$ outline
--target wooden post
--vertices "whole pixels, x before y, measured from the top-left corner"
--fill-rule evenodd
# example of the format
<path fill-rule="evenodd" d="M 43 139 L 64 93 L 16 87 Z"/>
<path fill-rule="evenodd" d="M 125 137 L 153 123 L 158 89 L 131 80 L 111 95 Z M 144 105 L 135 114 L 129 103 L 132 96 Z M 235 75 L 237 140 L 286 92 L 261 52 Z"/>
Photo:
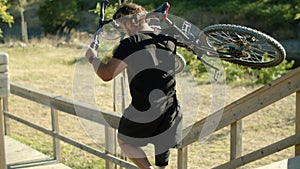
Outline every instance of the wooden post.
<path fill-rule="evenodd" d="M 182 147 L 178 149 L 177 160 L 178 169 L 187 169 L 188 167 L 188 146 L 184 147 Z"/>
<path fill-rule="evenodd" d="M 55 111 L 55 109 L 51 107 L 51 111 L 52 131 L 54 134 L 58 134 L 59 133 L 59 129 L 58 114 L 56 109 Z M 57 160 L 59 163 L 61 160 L 61 152 L 60 143 L 59 139 L 58 139 L 53 136 L 53 143 L 54 159 Z"/>
<path fill-rule="evenodd" d="M 231 125 L 231 129 L 230 136 L 231 134 L 230 143 L 230 160 L 233 160 L 241 156 L 242 154 L 242 124 L 242 120 L 240 120 L 233 123 Z"/>
<path fill-rule="evenodd" d="M 108 126 L 105 126 L 105 150 L 107 154 L 112 154 L 116 155 L 117 154 L 116 149 L 116 133 L 114 129 Z M 113 82 L 113 110 L 115 113 L 116 109 L 116 79 L 114 79 Z M 108 160 L 106 160 L 105 165 L 106 167 L 104 168 L 109 169 L 117 168 L 117 166 L 114 167 L 114 163 L 113 163 Z"/>
<path fill-rule="evenodd" d="M 115 143 L 114 139 L 115 138 L 114 136 L 114 132 L 113 128 L 106 126 L 105 127 L 105 149 L 107 150 L 105 150 L 107 154 L 113 154 L 114 150 L 114 141 Z M 109 161 L 110 160 L 106 160 L 106 167 L 104 168 L 109 169 L 113 169 L 114 167 L 114 163 Z"/>
<path fill-rule="evenodd" d="M 297 91 L 296 94 L 296 134 L 300 134 L 300 91 Z M 300 154 L 300 145 L 296 145 L 295 148 L 295 156 L 299 156 Z"/>
<path fill-rule="evenodd" d="M 0 53 L 0 168 L 3 169 L 7 169 L 6 160 L 5 148 L 4 127 L 4 115 L 3 108 L 2 103 L 3 105 L 2 98 L 8 97 L 9 93 L 9 80 L 7 72 L 8 70 L 8 55 L 5 53 Z"/>
<path fill-rule="evenodd" d="M 9 118 L 5 116 L 4 117 L 4 125 L 5 135 L 9 135 L 10 133 L 10 129 Z M 6 98 L 3 98 L 3 108 L 4 112 L 9 112 L 8 103 L 8 97 L 4 97 Z"/>
<path fill-rule="evenodd" d="M 7 169 L 6 162 L 5 146 L 4 140 L 5 142 L 4 135 L 3 120 L 3 116 L 2 101 L 1 96 L 0 98 L 0 168 L 3 169 Z"/>
<path fill-rule="evenodd" d="M 3 97 L 8 97 L 9 93 L 9 79 L 7 71 L 8 71 L 8 54 L 4 53 L 0 53 L 0 97 L 5 98 Z"/>

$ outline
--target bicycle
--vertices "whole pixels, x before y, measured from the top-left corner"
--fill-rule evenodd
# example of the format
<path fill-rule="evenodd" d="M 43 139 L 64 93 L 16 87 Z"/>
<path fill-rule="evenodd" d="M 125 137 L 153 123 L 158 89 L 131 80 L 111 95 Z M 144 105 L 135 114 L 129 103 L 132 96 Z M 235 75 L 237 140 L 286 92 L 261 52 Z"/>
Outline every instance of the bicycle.
<path fill-rule="evenodd" d="M 238 25 L 226 24 L 217 24 L 206 27 L 201 31 L 189 22 L 185 20 L 182 23 L 180 28 L 169 16 L 170 3 L 164 2 L 160 7 L 146 15 L 146 18 L 150 20 L 149 24 L 160 27 L 159 33 L 167 35 L 174 38 L 177 46 L 185 48 L 194 53 L 201 62 L 215 70 L 214 79 L 217 80 L 220 69 L 209 63 L 204 59 L 204 56 L 212 58 L 216 58 L 236 64 L 246 66 L 253 68 L 263 68 L 276 66 L 285 60 L 286 54 L 285 50 L 279 42 L 272 37 L 260 31 L 247 27 Z M 95 49 L 99 47 L 99 36 L 103 31 L 103 26 L 107 24 L 111 24 L 118 30 L 118 24 L 113 20 L 104 20 L 104 13 L 106 8 L 109 3 L 108 0 L 100 0 L 100 14 L 99 25 L 94 37 L 91 47 Z M 176 54 L 176 72 L 182 71 L 185 66 L 185 59 L 180 54 Z"/>

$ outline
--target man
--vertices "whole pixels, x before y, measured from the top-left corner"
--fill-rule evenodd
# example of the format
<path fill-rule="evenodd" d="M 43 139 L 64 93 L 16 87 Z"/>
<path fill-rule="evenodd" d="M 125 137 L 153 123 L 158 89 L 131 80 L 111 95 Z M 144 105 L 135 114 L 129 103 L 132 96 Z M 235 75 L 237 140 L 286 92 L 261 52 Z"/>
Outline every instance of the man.
<path fill-rule="evenodd" d="M 155 149 L 155 164 L 160 168 L 164 168 L 168 165 L 170 152 L 169 149 L 178 146 L 181 140 L 181 124 L 182 116 L 178 104 L 176 96 L 175 67 L 175 60 L 174 55 L 176 52 L 176 46 L 172 38 L 154 33 L 154 29 L 146 23 L 146 10 L 142 7 L 133 3 L 124 3 L 116 12 L 113 17 L 128 37 L 121 41 L 118 47 L 114 50 L 112 59 L 106 64 L 102 63 L 95 50 L 89 49 L 86 54 L 86 57 L 93 66 L 97 74 L 102 80 L 107 81 L 111 80 L 121 72 L 127 68 L 128 77 L 130 92 L 132 99 L 131 103 L 125 111 L 119 123 L 118 136 L 119 145 L 124 152 L 139 168 L 146 169 L 155 169 L 150 163 L 145 153 L 141 148 L 149 143 L 154 145 Z"/>

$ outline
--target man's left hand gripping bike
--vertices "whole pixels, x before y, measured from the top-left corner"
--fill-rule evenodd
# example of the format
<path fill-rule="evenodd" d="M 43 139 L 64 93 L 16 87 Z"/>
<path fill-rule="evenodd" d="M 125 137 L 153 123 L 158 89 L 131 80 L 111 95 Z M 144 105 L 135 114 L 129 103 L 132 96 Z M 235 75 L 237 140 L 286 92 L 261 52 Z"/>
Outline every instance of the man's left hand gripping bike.
<path fill-rule="evenodd" d="M 164 2 L 160 7 L 153 11 L 148 13 L 146 17 L 150 20 L 154 20 L 156 22 L 148 23 L 160 28 L 160 33 L 167 35 L 176 39 L 176 45 L 187 49 L 195 54 L 200 61 L 215 70 L 214 78 L 217 79 L 219 73 L 219 69 L 206 61 L 204 57 L 216 58 L 236 64 L 246 66 L 253 68 L 263 68 L 276 66 L 285 60 L 286 54 L 285 50 L 279 42 L 270 36 L 257 30 L 243 26 L 228 24 L 218 24 L 212 25 L 200 30 L 189 22 L 185 20 L 177 21 L 172 20 L 179 20 L 167 14 L 171 5 L 167 2 Z M 99 25 L 94 37 L 91 47 L 95 49 L 101 44 L 99 37 L 103 32 L 103 26 L 107 24 L 111 24 L 118 29 L 118 26 L 114 20 L 104 20 L 105 9 L 109 3 L 108 0 L 100 0 L 100 14 Z M 180 72 L 185 67 L 185 60 L 181 55 L 177 55 L 176 60 L 176 72 Z"/>

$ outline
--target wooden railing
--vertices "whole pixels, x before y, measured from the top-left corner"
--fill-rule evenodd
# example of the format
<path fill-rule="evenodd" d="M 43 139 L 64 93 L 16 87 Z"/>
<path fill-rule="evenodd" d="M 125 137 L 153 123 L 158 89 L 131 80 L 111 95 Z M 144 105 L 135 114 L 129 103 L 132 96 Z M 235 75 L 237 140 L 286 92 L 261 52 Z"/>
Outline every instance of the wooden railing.
<path fill-rule="evenodd" d="M 109 124 L 110 127 L 117 128 L 120 117 L 115 113 L 102 111 L 92 106 L 81 103 L 75 103 L 71 100 L 58 96 L 27 88 L 13 83 L 11 83 L 10 89 L 12 94 L 25 98 L 32 101 L 49 107 L 51 111 L 52 125 L 52 131 L 37 125 L 29 121 L 23 119 L 11 113 L 6 110 L 4 112 L 5 117 L 15 120 L 33 128 L 44 133 L 53 137 L 54 159 L 59 161 L 61 158 L 61 151 L 59 141 L 63 141 L 81 149 L 123 167 L 136 169 L 137 167 L 129 162 L 114 156 L 108 153 L 99 151 L 100 150 L 96 149 L 60 134 L 59 127 L 58 119 L 58 115 L 57 111 L 65 112 L 65 113 L 76 116 L 76 110 L 79 110 L 83 112 L 84 116 L 81 116 L 81 118 L 105 125 Z M 6 121 L 6 128 L 9 128 L 9 125 Z M 3 100 L 7 103 L 7 98 Z"/>
<path fill-rule="evenodd" d="M 295 156 L 300 155 L 300 67 L 285 76 L 275 81 L 228 105 L 223 109 L 212 114 L 208 117 L 199 121 L 183 130 L 185 136 L 182 146 L 178 150 L 178 155 L 177 164 L 179 169 L 188 169 L 188 146 L 200 139 L 200 133 L 205 123 L 207 118 L 213 117 L 221 114 L 221 120 L 217 122 L 212 120 L 210 125 L 217 125 L 216 131 L 228 126 L 231 125 L 230 154 L 230 161 L 214 168 L 223 169 L 237 168 L 256 160 L 290 147 L 295 145 Z M 54 159 L 61 159 L 59 141 L 63 141 L 116 164 L 126 168 L 137 168 L 136 166 L 122 159 L 80 143 L 63 135 L 59 132 L 57 111 L 61 111 L 76 116 L 76 110 L 80 109 L 85 116 L 81 118 L 105 125 L 117 129 L 120 116 L 113 112 L 102 111 L 98 109 L 82 103 L 75 103 L 71 100 L 59 96 L 48 94 L 21 86 L 13 83 L 11 85 L 11 93 L 21 97 L 47 106 L 51 109 L 52 125 L 52 130 L 46 129 L 23 119 L 9 112 L 8 109 L 4 109 L 5 118 L 10 118 L 20 122 L 40 131 L 53 137 L 54 147 Z M 296 129 L 295 134 L 282 140 L 250 153 L 242 156 L 242 132 L 242 119 L 251 114 L 275 102 L 288 96 L 293 93 L 296 93 Z M 7 98 L 3 100 L 7 105 Z M 6 129 L 10 126 L 6 123 Z M 201 137 L 205 137 L 206 135 L 201 134 Z"/>
<path fill-rule="evenodd" d="M 236 168 L 262 158 L 295 145 L 295 156 L 300 155 L 300 68 L 297 69 L 292 71 L 286 75 L 276 80 L 232 103 L 228 105 L 223 109 L 212 114 L 211 117 L 215 116 L 222 115 L 221 119 L 218 124 L 215 131 L 219 130 L 230 125 L 231 127 L 230 134 L 231 132 L 230 145 L 230 161 L 214 168 L 219 169 L 225 169 Z M 271 104 L 292 94 L 296 92 L 296 129 L 295 134 L 282 140 L 250 153 L 242 156 L 242 119 Z M 183 145 L 184 149 L 187 149 L 188 145 L 200 139 L 200 133 L 206 121 L 208 117 L 199 121 L 193 125 L 185 129 L 184 132 L 187 136 L 183 139 Z M 211 121 L 212 125 L 216 125 L 214 121 Z M 208 135 L 202 134 L 201 137 L 204 137 Z"/>

